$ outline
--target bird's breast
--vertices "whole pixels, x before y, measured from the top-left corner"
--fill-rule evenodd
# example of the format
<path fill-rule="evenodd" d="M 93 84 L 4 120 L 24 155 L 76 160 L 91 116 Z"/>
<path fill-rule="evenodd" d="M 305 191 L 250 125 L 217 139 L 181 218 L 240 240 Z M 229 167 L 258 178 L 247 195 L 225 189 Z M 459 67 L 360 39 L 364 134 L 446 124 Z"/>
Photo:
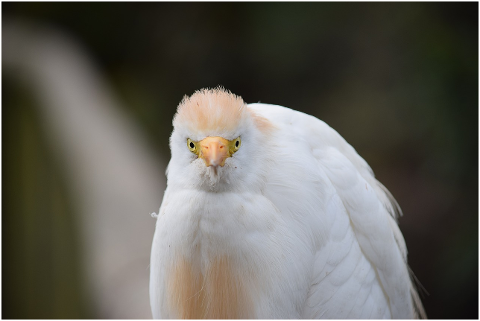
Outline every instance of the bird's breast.
<path fill-rule="evenodd" d="M 265 197 L 255 194 L 240 194 L 226 193 L 220 194 L 187 191 L 169 196 L 169 203 L 163 209 L 158 221 L 152 254 L 152 267 L 158 274 L 153 277 L 152 289 L 163 307 L 163 315 L 175 318 L 250 318 L 258 316 L 259 310 L 266 315 L 275 315 L 275 310 L 271 311 L 271 292 L 282 293 L 274 290 L 284 277 L 286 260 L 284 250 L 288 245 L 289 231 L 278 217 L 277 209 Z"/>
<path fill-rule="evenodd" d="M 173 315 L 177 318 L 198 319 L 202 318 L 223 319 L 240 318 L 245 319 L 251 317 L 251 312 L 253 311 L 252 300 L 247 290 L 245 280 L 241 277 L 229 258 L 225 256 L 214 259 L 207 268 L 204 273 L 185 257 L 181 257 L 176 260 L 168 274 L 167 280 L 168 304 Z"/>

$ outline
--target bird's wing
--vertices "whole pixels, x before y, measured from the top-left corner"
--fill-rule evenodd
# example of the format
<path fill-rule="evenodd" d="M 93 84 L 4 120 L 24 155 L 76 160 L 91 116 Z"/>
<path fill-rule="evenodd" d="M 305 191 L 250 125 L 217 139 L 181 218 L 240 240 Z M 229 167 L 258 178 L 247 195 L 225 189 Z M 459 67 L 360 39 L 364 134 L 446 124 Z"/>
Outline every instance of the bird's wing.
<path fill-rule="evenodd" d="M 322 121 L 314 117 L 282 107 L 263 104 L 250 104 L 249 108 L 268 119 L 276 126 L 281 128 L 283 133 L 288 132 L 300 144 L 308 144 L 318 166 L 315 170 L 321 179 L 327 181 L 329 188 L 322 197 L 325 199 L 324 208 L 313 214 L 325 216 L 328 229 L 324 241 L 319 244 L 313 259 L 312 280 L 303 314 L 306 318 L 351 318 L 381 317 L 410 318 L 415 317 L 418 310 L 422 311 L 421 305 L 411 281 L 406 260 L 406 247 L 405 242 L 396 222 L 396 218 L 400 211 L 398 205 L 386 188 L 378 182 L 369 166 L 339 134 Z"/>

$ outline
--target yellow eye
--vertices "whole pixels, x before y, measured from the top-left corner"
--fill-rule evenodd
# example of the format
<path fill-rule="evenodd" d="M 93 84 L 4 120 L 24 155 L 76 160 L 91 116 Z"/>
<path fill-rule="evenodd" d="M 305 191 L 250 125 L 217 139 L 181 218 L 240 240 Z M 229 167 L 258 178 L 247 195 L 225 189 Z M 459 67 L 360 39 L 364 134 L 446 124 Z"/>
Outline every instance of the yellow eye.
<path fill-rule="evenodd" d="M 187 140 L 187 145 L 190 151 L 194 153 L 197 153 L 197 146 L 195 142 L 193 142 L 189 137 Z"/>
<path fill-rule="evenodd" d="M 241 138 L 239 137 L 237 138 L 233 141 L 233 150 L 236 151 L 240 148 L 241 144 Z"/>

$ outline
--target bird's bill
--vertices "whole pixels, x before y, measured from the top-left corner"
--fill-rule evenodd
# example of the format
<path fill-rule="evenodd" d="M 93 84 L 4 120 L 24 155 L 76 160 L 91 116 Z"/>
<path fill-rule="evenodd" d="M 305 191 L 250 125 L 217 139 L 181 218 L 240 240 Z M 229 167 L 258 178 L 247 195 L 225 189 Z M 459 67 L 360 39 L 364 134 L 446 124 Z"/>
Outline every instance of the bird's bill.
<path fill-rule="evenodd" d="M 231 153 L 230 148 L 231 142 L 221 137 L 207 137 L 200 141 L 200 153 L 199 157 L 203 159 L 207 167 L 212 166 L 217 166 L 219 165 L 223 167 L 227 158 L 231 157 Z"/>

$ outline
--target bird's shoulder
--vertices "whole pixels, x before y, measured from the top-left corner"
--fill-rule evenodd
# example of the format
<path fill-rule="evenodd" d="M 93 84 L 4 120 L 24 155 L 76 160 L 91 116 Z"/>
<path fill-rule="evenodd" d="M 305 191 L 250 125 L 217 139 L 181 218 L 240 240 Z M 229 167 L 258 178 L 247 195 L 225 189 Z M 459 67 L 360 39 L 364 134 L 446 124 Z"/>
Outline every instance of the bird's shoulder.
<path fill-rule="evenodd" d="M 321 165 L 322 169 L 328 169 L 332 166 L 331 162 L 336 162 L 338 167 L 340 166 L 343 171 L 336 176 L 330 175 L 335 178 L 332 182 L 337 188 L 341 188 L 339 180 L 343 180 L 345 177 L 358 175 L 370 185 L 374 190 L 379 202 L 386 208 L 388 213 L 395 219 L 401 214 L 401 210 L 397 203 L 391 194 L 381 183 L 377 181 L 371 168 L 368 164 L 356 151 L 338 132 L 323 121 L 313 116 L 288 108 L 282 106 L 257 103 L 247 105 L 254 112 L 268 119 L 276 127 L 280 129 L 281 139 L 286 138 L 290 144 L 303 144 L 310 148 L 310 156 L 314 157 L 317 163 Z M 308 155 L 302 155 L 303 158 Z"/>

